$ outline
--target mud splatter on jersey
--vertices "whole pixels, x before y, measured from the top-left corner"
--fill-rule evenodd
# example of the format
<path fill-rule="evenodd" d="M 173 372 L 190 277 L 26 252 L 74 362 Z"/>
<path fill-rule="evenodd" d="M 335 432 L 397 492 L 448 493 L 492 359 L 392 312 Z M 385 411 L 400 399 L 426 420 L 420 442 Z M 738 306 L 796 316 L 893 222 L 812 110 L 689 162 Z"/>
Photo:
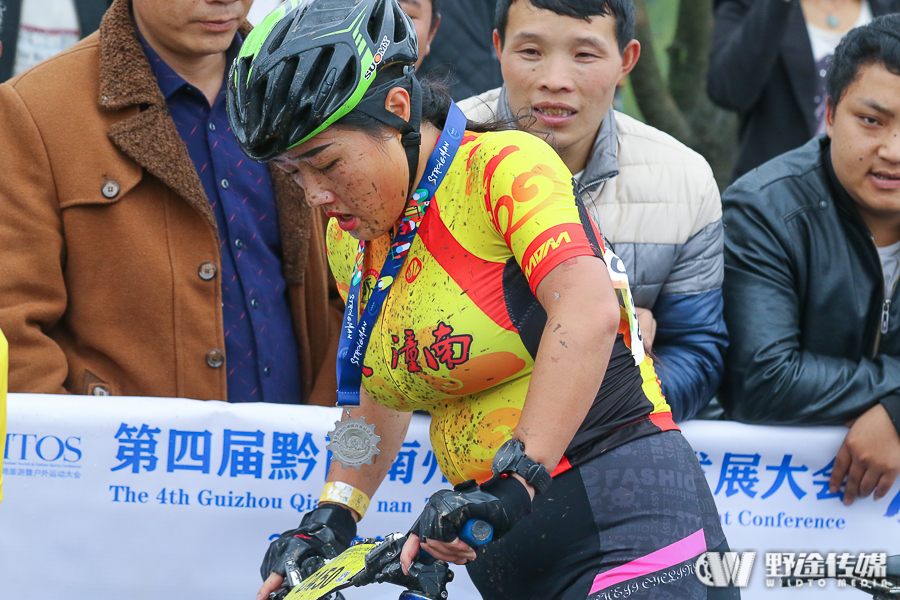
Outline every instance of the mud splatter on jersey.
<path fill-rule="evenodd" d="M 547 315 L 533 293 L 547 273 L 567 259 L 581 255 L 604 258 L 621 303 L 620 328 L 605 377 L 589 414 L 570 444 L 557 470 L 568 468 L 633 439 L 675 427 L 658 383 L 651 359 L 644 354 L 624 271 L 573 194 L 571 175 L 556 153 L 544 141 L 524 132 L 508 131 L 479 134 L 467 132 L 461 147 L 435 196 L 381 311 L 364 359 L 363 386 L 376 401 L 399 411 L 426 410 L 432 414 L 431 441 L 443 473 L 452 483 L 489 478 L 491 461 L 498 447 L 511 437 L 521 413 Z M 329 261 L 345 301 L 357 256 L 358 242 L 332 222 L 328 232 Z M 391 241 L 387 235 L 366 245 L 361 292 L 362 307 L 376 283 Z"/>

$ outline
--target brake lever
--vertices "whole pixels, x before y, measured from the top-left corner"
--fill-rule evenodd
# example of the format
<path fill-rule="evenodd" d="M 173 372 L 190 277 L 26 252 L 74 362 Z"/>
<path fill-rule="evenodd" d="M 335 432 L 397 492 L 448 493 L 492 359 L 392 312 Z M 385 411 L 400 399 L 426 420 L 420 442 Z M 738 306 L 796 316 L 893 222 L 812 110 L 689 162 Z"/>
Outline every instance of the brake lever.
<path fill-rule="evenodd" d="M 421 560 L 425 557 L 418 556 L 411 565 L 408 574 L 403 573 L 400 556 L 403 546 L 407 540 L 407 536 L 395 533 L 387 536 L 385 541 L 366 555 L 366 567 L 351 579 L 352 586 L 360 586 L 372 583 L 391 583 L 405 588 L 408 593 L 406 597 L 427 600 L 443 600 L 447 598 L 446 586 L 453 578 L 453 573 L 446 562 L 433 559 L 428 562 Z"/>
<path fill-rule="evenodd" d="M 300 584 L 302 577 L 294 559 L 287 559 L 285 563 L 286 576 L 281 586 L 269 594 L 268 600 L 283 600 L 290 592 L 293 588 Z"/>

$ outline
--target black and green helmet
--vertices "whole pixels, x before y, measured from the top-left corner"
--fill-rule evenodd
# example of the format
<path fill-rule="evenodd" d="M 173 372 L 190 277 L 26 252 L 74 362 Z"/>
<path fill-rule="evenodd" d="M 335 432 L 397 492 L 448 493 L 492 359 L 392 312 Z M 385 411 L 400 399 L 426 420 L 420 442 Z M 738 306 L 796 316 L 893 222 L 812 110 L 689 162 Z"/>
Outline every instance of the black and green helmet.
<path fill-rule="evenodd" d="M 360 104 L 382 70 L 391 65 L 408 65 L 402 77 L 411 79 L 416 96 L 420 92 L 411 69 L 417 58 L 417 41 L 413 23 L 395 0 L 287 0 L 249 33 L 229 73 L 227 106 L 229 119 L 238 143 L 247 155 L 258 162 L 270 160 L 317 134 L 357 107 L 379 120 L 401 130 L 408 150 L 415 143 L 418 156 L 418 113 L 407 123 L 384 109 L 384 97 Z M 415 112 L 420 108 L 420 98 L 414 98 Z"/>

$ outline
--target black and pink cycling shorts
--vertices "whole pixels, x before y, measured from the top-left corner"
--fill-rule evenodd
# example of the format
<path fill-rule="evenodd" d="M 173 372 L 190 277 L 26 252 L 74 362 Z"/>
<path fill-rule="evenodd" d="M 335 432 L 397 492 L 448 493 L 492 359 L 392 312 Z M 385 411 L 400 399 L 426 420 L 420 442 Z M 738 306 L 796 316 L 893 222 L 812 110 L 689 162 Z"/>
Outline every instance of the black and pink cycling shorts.
<path fill-rule="evenodd" d="M 694 564 L 701 553 L 728 549 L 714 500 L 692 448 L 679 431 L 667 431 L 631 441 L 556 476 L 548 492 L 536 498 L 532 513 L 501 538 L 478 550 L 478 558 L 467 566 L 469 574 L 485 600 L 613 600 L 662 597 L 676 599 L 740 598 L 737 588 L 707 588 L 694 574 Z"/>

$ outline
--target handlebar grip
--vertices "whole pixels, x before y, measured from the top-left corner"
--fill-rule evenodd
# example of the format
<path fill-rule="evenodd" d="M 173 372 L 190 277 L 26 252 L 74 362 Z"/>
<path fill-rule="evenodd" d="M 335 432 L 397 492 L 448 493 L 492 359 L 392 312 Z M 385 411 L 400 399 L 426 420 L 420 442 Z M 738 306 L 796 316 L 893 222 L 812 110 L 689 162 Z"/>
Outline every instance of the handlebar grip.
<path fill-rule="evenodd" d="M 473 549 L 486 544 L 493 539 L 493 526 L 484 520 L 478 519 L 472 519 L 465 524 L 459 534 L 459 539 L 466 543 Z M 419 549 L 418 560 L 426 564 L 430 564 L 436 559 L 423 549 Z"/>
<path fill-rule="evenodd" d="M 465 524 L 459 535 L 460 540 L 461 540 L 473 548 L 486 544 L 493 539 L 493 529 L 492 525 L 485 521 L 480 519 L 472 519 Z"/>

